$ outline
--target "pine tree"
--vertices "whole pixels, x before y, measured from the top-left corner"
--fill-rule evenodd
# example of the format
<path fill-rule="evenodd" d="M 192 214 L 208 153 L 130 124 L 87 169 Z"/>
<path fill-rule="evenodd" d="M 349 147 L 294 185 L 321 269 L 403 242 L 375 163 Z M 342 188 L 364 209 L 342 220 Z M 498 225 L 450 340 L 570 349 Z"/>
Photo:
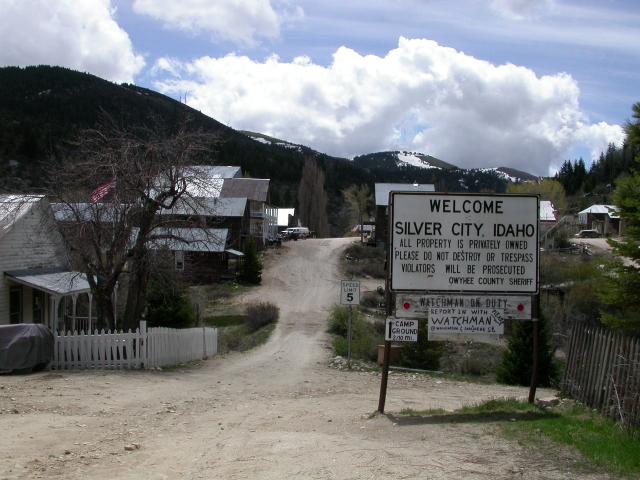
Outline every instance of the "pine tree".
<path fill-rule="evenodd" d="M 529 386 L 531 380 L 533 359 L 533 321 L 514 321 L 511 335 L 508 340 L 508 350 L 503 354 L 503 359 L 497 370 L 497 381 L 504 384 Z M 540 314 L 538 330 L 539 334 L 538 369 L 538 386 L 552 386 L 558 380 L 558 368 L 554 362 L 549 332 L 548 323 L 544 316 Z"/>
<path fill-rule="evenodd" d="M 251 284 L 261 284 L 262 267 L 262 263 L 257 251 L 256 243 L 254 239 L 250 237 L 246 241 L 243 261 L 240 276 L 240 281 Z"/>
<path fill-rule="evenodd" d="M 602 322 L 612 327 L 628 330 L 640 330 L 640 267 L 640 173 L 634 171 L 631 175 L 623 177 L 618 181 L 614 196 L 614 200 L 624 224 L 624 240 L 620 241 L 609 240 L 615 255 L 633 260 L 626 265 L 621 262 L 615 263 L 608 275 L 603 275 L 604 287 L 599 294 L 606 307 L 602 312 Z M 636 103 L 633 107 L 635 121 L 626 125 L 627 141 L 630 147 L 636 149 L 636 162 L 640 164 L 640 103 Z"/>

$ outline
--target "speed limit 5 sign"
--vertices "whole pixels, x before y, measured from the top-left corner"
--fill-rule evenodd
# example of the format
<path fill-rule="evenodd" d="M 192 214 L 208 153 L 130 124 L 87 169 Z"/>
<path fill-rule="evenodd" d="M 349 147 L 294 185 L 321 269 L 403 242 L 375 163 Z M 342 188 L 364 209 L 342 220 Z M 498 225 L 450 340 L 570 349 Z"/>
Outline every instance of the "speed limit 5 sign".
<path fill-rule="evenodd" d="M 353 281 L 341 280 L 341 290 L 340 305 L 359 305 L 360 301 L 360 281 Z"/>

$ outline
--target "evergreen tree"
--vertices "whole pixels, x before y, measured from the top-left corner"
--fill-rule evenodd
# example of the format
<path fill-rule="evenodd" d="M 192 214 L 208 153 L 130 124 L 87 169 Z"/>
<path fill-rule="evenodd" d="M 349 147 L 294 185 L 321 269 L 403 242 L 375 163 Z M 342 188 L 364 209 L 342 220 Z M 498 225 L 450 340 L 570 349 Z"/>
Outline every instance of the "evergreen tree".
<path fill-rule="evenodd" d="M 531 382 L 533 358 L 533 321 L 514 321 L 511 335 L 508 340 L 508 350 L 503 354 L 503 359 L 497 370 L 497 381 L 504 384 L 529 386 Z M 538 386 L 551 386 L 558 380 L 558 369 L 553 360 L 553 351 L 551 345 L 548 323 L 544 316 L 540 315 L 538 330 L 539 335 L 538 368 Z"/>
<path fill-rule="evenodd" d="M 640 267 L 640 173 L 634 171 L 631 175 L 621 178 L 617 183 L 617 187 L 614 193 L 614 200 L 616 205 L 620 210 L 620 216 L 624 225 L 624 233 L 625 237 L 623 241 L 610 240 L 615 255 L 633 260 L 626 265 L 621 262 L 615 263 L 609 273 L 604 276 L 604 287 L 601 291 L 601 299 L 607 307 L 602 313 L 602 322 L 613 327 L 628 330 L 640 330 Z M 626 125 L 627 143 L 633 148 L 638 148 L 640 144 L 640 103 L 636 103 L 633 107 L 635 121 Z M 640 164 L 640 153 L 636 157 L 636 162 Z"/>
<path fill-rule="evenodd" d="M 243 261 L 240 276 L 240 280 L 246 283 L 253 284 L 261 284 L 262 267 L 262 263 L 257 251 L 256 243 L 254 239 L 251 237 L 246 240 Z"/>

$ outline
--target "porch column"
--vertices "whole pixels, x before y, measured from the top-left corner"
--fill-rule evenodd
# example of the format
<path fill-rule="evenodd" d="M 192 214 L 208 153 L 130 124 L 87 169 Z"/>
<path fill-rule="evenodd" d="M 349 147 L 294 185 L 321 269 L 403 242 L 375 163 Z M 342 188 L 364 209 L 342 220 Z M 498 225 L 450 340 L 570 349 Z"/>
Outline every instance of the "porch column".
<path fill-rule="evenodd" d="M 58 311 L 60 304 L 61 297 L 57 295 L 53 295 L 55 296 L 52 296 L 53 306 L 53 318 L 52 316 L 53 330 L 55 332 L 57 332 L 59 328 L 59 318 Z"/>
<path fill-rule="evenodd" d="M 88 329 L 90 333 L 92 330 L 92 294 L 91 292 L 87 292 L 89 304 L 88 309 Z"/>
<path fill-rule="evenodd" d="M 77 300 L 78 294 L 73 293 L 75 294 L 72 294 L 72 329 L 74 332 L 78 330 L 76 322 L 76 312 Z"/>
<path fill-rule="evenodd" d="M 117 328 L 118 304 L 117 302 L 118 298 L 118 282 L 116 282 L 115 285 L 113 293 L 114 318 L 114 324 L 113 328 L 114 332 L 115 332 Z"/>

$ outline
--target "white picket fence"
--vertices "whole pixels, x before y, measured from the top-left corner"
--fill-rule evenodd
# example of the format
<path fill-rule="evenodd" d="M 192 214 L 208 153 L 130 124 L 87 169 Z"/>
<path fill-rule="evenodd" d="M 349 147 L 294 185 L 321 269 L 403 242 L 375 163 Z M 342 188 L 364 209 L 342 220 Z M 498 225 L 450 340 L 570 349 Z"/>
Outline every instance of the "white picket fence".
<path fill-rule="evenodd" d="M 54 350 L 54 357 L 51 365 L 52 369 L 124 369 L 153 368 L 172 365 L 210 357 L 217 354 L 217 329 L 208 327 L 184 329 L 156 328 L 146 328 L 146 321 L 141 321 L 139 327 L 135 332 L 111 331 L 97 331 L 93 333 L 77 332 L 69 332 L 55 335 Z"/>

